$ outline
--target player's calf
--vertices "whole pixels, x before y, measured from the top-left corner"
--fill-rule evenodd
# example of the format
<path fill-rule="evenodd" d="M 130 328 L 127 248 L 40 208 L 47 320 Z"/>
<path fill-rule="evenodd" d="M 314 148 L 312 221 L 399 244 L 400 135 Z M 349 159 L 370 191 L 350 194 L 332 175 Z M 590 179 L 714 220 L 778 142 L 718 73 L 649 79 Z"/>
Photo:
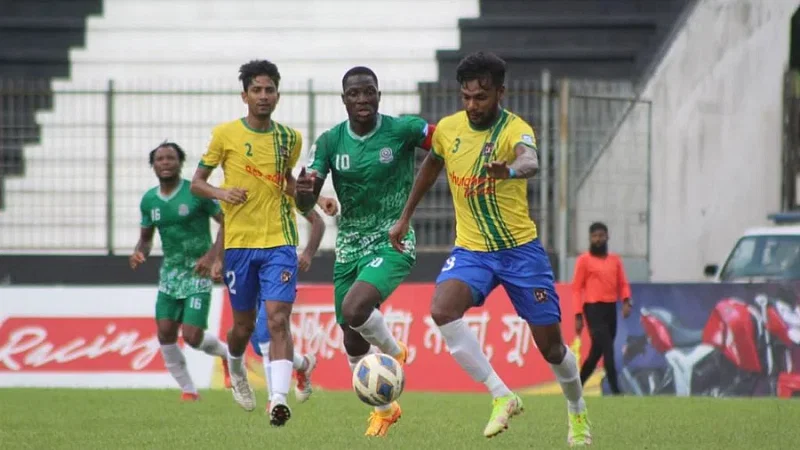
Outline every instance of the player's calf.
<path fill-rule="evenodd" d="M 273 407 L 278 404 L 286 404 L 292 378 L 294 354 L 292 339 L 290 333 L 289 317 L 291 313 L 291 303 L 276 301 L 266 301 L 264 306 L 267 310 L 268 325 L 271 337 L 270 348 L 270 362 L 273 399 Z"/>
<path fill-rule="evenodd" d="M 247 411 L 252 411 L 256 405 L 256 400 L 255 395 L 247 379 L 247 371 L 244 361 L 244 353 L 246 346 L 253 331 L 255 322 L 255 310 L 249 311 L 238 311 L 234 309 L 233 314 L 234 324 L 232 329 L 228 333 L 228 364 L 231 380 L 231 388 L 234 399 L 241 407 Z"/>
<path fill-rule="evenodd" d="M 379 348 L 382 352 L 397 358 L 402 356 L 403 351 L 392 334 L 380 310 L 376 308 L 382 298 L 380 293 L 375 287 L 368 283 L 359 281 L 354 284 L 345 297 L 342 307 L 342 312 L 345 320 L 351 328 L 355 330 L 369 343 Z"/>

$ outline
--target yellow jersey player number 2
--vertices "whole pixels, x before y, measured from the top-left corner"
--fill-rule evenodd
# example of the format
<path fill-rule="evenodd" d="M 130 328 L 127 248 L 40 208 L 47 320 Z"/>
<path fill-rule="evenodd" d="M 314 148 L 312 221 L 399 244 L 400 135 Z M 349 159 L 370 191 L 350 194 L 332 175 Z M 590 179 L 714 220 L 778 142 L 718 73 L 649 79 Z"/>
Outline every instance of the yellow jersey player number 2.
<path fill-rule="evenodd" d="M 456 216 L 456 245 L 437 278 L 431 309 L 431 315 L 455 360 L 476 381 L 484 383 L 493 398 L 492 412 L 484 431 L 486 437 L 495 436 L 507 428 L 510 419 L 523 411 L 522 399 L 508 388 L 492 367 L 475 336 L 462 317 L 469 308 L 481 306 L 496 286 L 503 285 L 517 313 L 528 324 L 539 351 L 551 366 L 568 402 L 569 431 L 568 442 L 572 445 L 584 445 L 591 442 L 585 404 L 575 356 L 563 343 L 560 327 L 561 313 L 549 258 L 538 238 L 535 225 L 528 213 L 527 180 L 539 170 L 533 130 L 523 119 L 500 106 L 504 94 L 505 62 L 494 54 L 479 52 L 466 56 L 458 65 L 456 78 L 461 87 L 462 111 L 442 119 L 436 126 L 431 150 L 421 167 L 401 218 L 389 231 L 394 247 L 402 251 L 402 240 L 417 204 L 445 167 Z"/>
<path fill-rule="evenodd" d="M 243 356 L 256 322 L 257 307 L 261 301 L 268 317 L 268 326 L 271 337 L 271 381 L 273 394 L 269 408 L 270 422 L 273 426 L 283 426 L 292 415 L 286 400 L 290 386 L 293 367 L 292 361 L 294 352 L 289 323 L 293 303 L 295 299 L 298 262 L 296 250 L 298 239 L 295 211 L 285 190 L 301 151 L 302 141 L 300 133 L 271 119 L 271 115 L 278 104 L 280 75 L 276 65 L 266 60 L 255 60 L 241 66 L 239 76 L 243 89 L 241 96 L 248 109 L 247 116 L 214 127 L 209 145 L 192 180 L 192 192 L 199 196 L 220 200 L 224 216 L 224 280 L 227 286 L 233 312 L 233 327 L 228 334 L 228 361 L 233 399 L 248 412 L 256 407 L 255 395 L 248 381 Z M 221 187 L 211 186 L 207 180 L 215 167 L 221 167 L 225 176 Z"/>

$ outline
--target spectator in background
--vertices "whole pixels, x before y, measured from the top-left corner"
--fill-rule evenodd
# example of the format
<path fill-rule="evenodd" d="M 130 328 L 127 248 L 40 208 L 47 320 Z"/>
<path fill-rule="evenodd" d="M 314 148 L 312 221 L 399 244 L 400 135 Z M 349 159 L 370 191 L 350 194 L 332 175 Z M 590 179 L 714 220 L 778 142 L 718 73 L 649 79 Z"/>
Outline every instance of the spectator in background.
<path fill-rule="evenodd" d="M 584 327 L 584 316 L 588 325 L 591 342 L 590 354 L 582 366 L 580 374 L 581 382 L 585 384 L 602 356 L 610 389 L 613 395 L 619 395 L 614 354 L 614 344 L 617 328 L 617 302 L 622 299 L 623 305 L 622 312 L 624 317 L 628 317 L 631 311 L 630 287 L 625 274 L 623 264 L 619 255 L 608 252 L 608 227 L 600 222 L 595 222 L 589 227 L 590 239 L 589 251 L 582 254 L 577 258 L 572 282 L 574 303 L 576 315 L 576 332 L 579 337 Z"/>

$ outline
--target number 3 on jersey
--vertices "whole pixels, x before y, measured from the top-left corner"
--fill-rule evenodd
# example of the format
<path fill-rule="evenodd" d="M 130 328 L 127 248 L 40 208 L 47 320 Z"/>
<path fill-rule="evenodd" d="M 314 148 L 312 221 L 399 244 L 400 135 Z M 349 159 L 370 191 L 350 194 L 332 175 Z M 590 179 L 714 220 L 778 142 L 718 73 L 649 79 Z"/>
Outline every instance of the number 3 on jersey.
<path fill-rule="evenodd" d="M 335 169 L 338 171 L 349 170 L 350 166 L 350 159 L 348 154 L 336 154 L 335 157 Z"/>

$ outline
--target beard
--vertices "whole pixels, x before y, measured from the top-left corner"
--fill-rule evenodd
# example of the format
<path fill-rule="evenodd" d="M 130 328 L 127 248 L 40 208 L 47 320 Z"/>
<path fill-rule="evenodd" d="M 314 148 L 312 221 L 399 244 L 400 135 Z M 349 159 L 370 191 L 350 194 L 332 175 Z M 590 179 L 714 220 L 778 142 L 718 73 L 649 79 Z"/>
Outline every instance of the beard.
<path fill-rule="evenodd" d="M 607 242 L 597 244 L 591 243 L 589 249 L 590 254 L 597 256 L 606 256 L 608 252 L 608 246 Z"/>

